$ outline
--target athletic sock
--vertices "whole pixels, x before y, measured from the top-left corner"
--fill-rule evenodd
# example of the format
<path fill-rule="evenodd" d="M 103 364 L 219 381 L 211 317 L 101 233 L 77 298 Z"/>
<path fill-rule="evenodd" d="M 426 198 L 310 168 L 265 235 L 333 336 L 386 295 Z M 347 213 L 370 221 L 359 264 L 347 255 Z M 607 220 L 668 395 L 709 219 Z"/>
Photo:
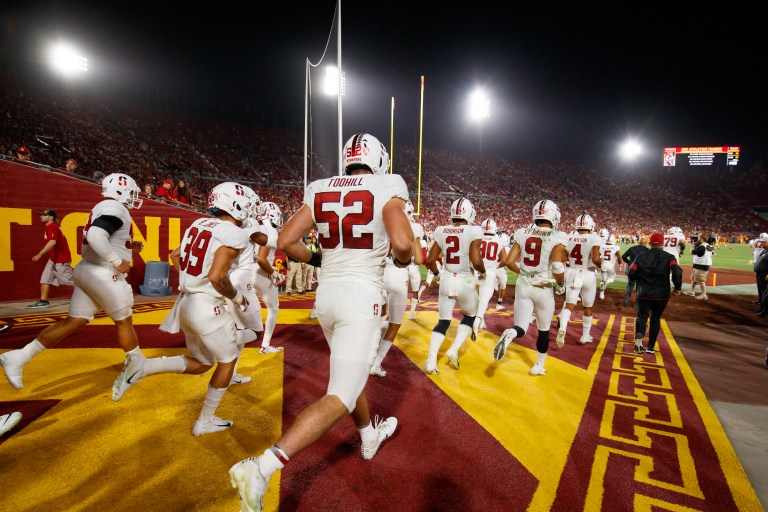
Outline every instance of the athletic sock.
<path fill-rule="evenodd" d="M 590 332 L 592 324 L 592 316 L 584 316 L 583 319 L 583 335 L 587 336 L 590 335 Z"/>
<path fill-rule="evenodd" d="M 201 424 L 210 421 L 228 388 L 215 388 L 209 384 L 208 388 L 198 420 Z"/>
<path fill-rule="evenodd" d="M 143 376 L 161 373 L 183 373 L 186 369 L 186 357 L 182 355 L 178 356 L 165 356 L 154 358 L 146 358 L 142 367 Z"/>

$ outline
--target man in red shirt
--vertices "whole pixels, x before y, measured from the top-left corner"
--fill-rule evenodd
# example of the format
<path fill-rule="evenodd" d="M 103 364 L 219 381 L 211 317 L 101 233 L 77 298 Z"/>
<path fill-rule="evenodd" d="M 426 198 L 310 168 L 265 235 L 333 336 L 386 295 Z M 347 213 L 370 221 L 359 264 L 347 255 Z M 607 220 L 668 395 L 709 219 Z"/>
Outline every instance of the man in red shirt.
<path fill-rule="evenodd" d="M 28 306 L 30 308 L 46 308 L 50 306 L 48 298 L 51 285 L 56 286 L 62 285 L 73 286 L 73 269 L 71 265 L 71 255 L 66 238 L 59 227 L 56 212 L 49 209 L 39 212 L 41 220 L 45 227 L 44 239 L 45 243 L 44 247 L 32 257 L 32 261 L 38 261 L 48 253 L 49 257 L 41 277 L 41 291 L 40 300 Z"/>
<path fill-rule="evenodd" d="M 170 179 L 166 179 L 162 185 L 157 189 L 156 195 L 158 199 L 163 200 L 172 204 L 173 200 L 170 190 L 174 186 L 174 182 Z"/>

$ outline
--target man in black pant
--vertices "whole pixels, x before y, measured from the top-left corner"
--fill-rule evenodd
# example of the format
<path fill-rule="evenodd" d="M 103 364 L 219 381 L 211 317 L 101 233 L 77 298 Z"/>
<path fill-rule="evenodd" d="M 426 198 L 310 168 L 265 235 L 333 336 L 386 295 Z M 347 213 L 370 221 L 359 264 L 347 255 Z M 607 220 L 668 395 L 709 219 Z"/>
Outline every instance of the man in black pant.
<path fill-rule="evenodd" d="M 768 237 L 764 237 L 761 233 L 757 243 L 764 249 L 756 258 L 754 265 L 754 271 L 756 274 L 756 280 L 758 299 L 760 303 L 760 307 L 756 314 L 757 316 L 764 317 L 768 311 L 768 297 L 766 297 L 766 290 L 768 286 Z"/>
<path fill-rule="evenodd" d="M 661 318 L 670 297 L 670 274 L 674 289 L 673 294 L 680 295 L 682 284 L 682 271 L 674 255 L 663 251 L 664 235 L 660 233 L 653 233 L 650 238 L 651 248 L 639 254 L 631 264 L 628 277 L 637 281 L 637 313 L 634 352 L 640 354 L 646 352 L 651 354 L 655 353 L 655 347 L 660 327 Z M 649 315 L 650 315 L 649 338 L 647 349 L 643 345 L 643 339 Z"/>
<path fill-rule="evenodd" d="M 625 293 L 624 306 L 628 308 L 631 295 L 637 281 L 629 277 L 629 269 L 631 264 L 637 256 L 639 254 L 648 250 L 649 237 L 645 235 L 642 235 L 637 245 L 631 247 L 625 251 L 621 258 L 624 263 L 628 277 L 627 287 Z"/>

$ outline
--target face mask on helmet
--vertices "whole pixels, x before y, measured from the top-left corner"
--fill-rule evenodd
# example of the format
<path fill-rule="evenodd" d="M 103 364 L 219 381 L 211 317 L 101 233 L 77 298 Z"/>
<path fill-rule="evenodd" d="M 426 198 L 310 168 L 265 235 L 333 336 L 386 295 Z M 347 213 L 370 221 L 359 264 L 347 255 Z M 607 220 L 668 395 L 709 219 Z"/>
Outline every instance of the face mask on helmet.
<path fill-rule="evenodd" d="M 406 202 L 405 207 L 405 211 L 410 220 L 411 219 L 412 219 L 414 212 L 414 207 L 410 200 Z"/>
<path fill-rule="evenodd" d="M 132 178 L 126 174 L 118 173 L 113 173 L 104 178 L 102 182 L 102 196 L 108 198 L 115 199 L 129 208 L 136 209 L 140 208 L 143 204 L 143 200 L 139 198 L 140 189 Z"/>
<path fill-rule="evenodd" d="M 247 186 L 241 185 L 245 191 L 246 195 L 250 201 L 251 205 L 251 208 L 249 213 L 249 217 L 258 218 L 261 202 L 260 197 L 256 194 L 254 190 Z"/>
<path fill-rule="evenodd" d="M 373 174 L 385 174 L 389 167 L 389 157 L 386 148 L 377 138 L 372 135 L 364 133 L 360 133 L 352 136 L 347 142 L 344 147 L 342 158 L 343 158 L 343 166 L 346 175 L 352 170 L 363 168 L 371 170 Z"/>
<path fill-rule="evenodd" d="M 537 202 L 534 206 L 532 211 L 534 224 L 536 224 L 536 220 L 548 220 L 552 225 L 552 229 L 556 229 L 558 227 L 560 219 L 560 212 L 558 207 L 552 200 L 543 200 Z"/>
<path fill-rule="evenodd" d="M 262 218 L 268 219 L 271 224 L 275 227 L 279 229 L 283 226 L 282 214 L 280 208 L 273 202 L 264 202 L 261 206 L 261 214 Z"/>
<path fill-rule="evenodd" d="M 497 225 L 493 219 L 485 219 L 481 224 L 481 226 L 484 231 L 484 233 L 492 234 L 496 234 L 497 232 Z"/>
<path fill-rule="evenodd" d="M 609 233 L 607 229 L 606 228 L 602 228 L 599 232 L 599 236 L 604 240 L 607 240 L 609 235 Z"/>
<path fill-rule="evenodd" d="M 208 207 L 212 210 L 220 210 L 226 212 L 236 220 L 242 221 L 249 217 L 253 209 L 247 188 L 237 183 L 231 182 L 224 182 L 213 188 L 209 196 L 209 202 Z M 251 189 L 251 194 L 254 194 Z"/>
<path fill-rule="evenodd" d="M 460 198 L 453 202 L 450 209 L 450 219 L 460 219 L 465 220 L 468 224 L 472 224 L 475 218 L 476 214 L 474 207 L 468 199 L 464 198 Z"/>
<path fill-rule="evenodd" d="M 581 214 L 583 215 L 578 216 L 576 220 L 576 230 L 587 230 L 591 233 L 595 227 L 595 223 L 593 219 L 590 215 L 586 214 Z"/>

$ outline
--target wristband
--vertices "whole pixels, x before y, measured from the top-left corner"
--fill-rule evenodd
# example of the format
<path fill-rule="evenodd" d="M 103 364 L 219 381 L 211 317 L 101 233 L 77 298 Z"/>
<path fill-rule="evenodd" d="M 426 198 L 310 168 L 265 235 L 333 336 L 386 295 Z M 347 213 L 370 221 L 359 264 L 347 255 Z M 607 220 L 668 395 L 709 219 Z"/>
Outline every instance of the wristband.
<path fill-rule="evenodd" d="M 241 304 L 243 299 L 243 297 L 242 293 L 238 291 L 235 297 L 231 299 L 233 302 L 237 304 Z"/>
<path fill-rule="evenodd" d="M 122 263 L 122 259 L 114 252 L 109 253 L 106 258 L 113 266 L 113 267 L 118 268 Z"/>
<path fill-rule="evenodd" d="M 393 255 L 393 262 L 395 267 L 400 268 L 404 268 L 409 267 L 412 261 L 412 258 L 410 258 L 405 262 L 401 262 L 398 258 Z"/>
<path fill-rule="evenodd" d="M 319 268 L 321 267 L 322 255 L 318 252 L 313 252 L 308 262 L 307 261 L 308 264 L 313 266 Z"/>

